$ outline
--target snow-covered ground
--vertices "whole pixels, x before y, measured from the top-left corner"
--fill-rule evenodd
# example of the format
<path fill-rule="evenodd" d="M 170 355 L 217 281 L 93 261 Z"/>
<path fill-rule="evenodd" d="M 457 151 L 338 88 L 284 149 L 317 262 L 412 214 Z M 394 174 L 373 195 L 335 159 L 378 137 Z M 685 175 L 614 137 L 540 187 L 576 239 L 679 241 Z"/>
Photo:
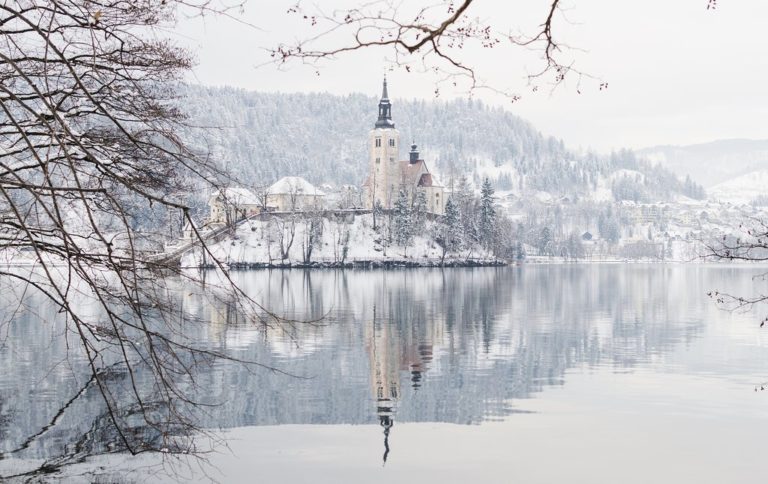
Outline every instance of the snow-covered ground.
<path fill-rule="evenodd" d="M 380 226 L 378 231 L 373 229 L 373 214 L 350 214 L 342 217 L 324 218 L 315 221 L 315 240 L 312 244 L 311 254 L 308 258 L 312 221 L 310 217 L 285 215 L 261 219 L 248 220 L 237 227 L 235 234 L 209 246 L 211 253 L 221 262 L 232 265 L 243 264 L 305 264 L 309 262 L 335 263 L 365 261 L 439 262 L 444 253 L 431 235 L 434 222 L 426 221 L 425 226 L 407 247 L 385 244 L 384 227 Z M 477 247 L 445 255 L 445 262 L 452 262 L 469 259 L 493 259 L 490 254 Z M 203 265 L 200 249 L 187 253 L 182 259 L 182 267 L 197 267 Z M 283 252 L 287 253 L 287 257 L 283 258 Z M 380 220 L 378 224 L 383 225 L 384 221 Z M 323 225 L 320 230 L 317 224 Z"/>
<path fill-rule="evenodd" d="M 768 170 L 758 170 L 726 181 L 718 184 L 709 189 L 710 198 L 717 199 L 726 202 L 741 204 L 749 203 L 759 197 L 765 197 L 767 193 L 766 188 L 768 185 Z"/>

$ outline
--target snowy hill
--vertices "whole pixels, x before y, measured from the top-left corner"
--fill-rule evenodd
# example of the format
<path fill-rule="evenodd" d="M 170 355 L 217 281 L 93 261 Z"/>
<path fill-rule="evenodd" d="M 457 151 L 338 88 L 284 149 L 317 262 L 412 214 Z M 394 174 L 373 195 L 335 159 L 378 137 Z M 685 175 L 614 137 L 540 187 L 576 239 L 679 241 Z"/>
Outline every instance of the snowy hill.
<path fill-rule="evenodd" d="M 357 94 L 341 96 L 319 93 L 303 93 L 285 94 L 252 92 L 239 89 L 190 86 L 182 100 L 184 110 L 190 115 L 190 125 L 217 128 L 209 131 L 191 133 L 190 140 L 201 151 L 212 153 L 227 168 L 233 169 L 246 179 L 273 182 L 283 176 L 302 176 L 317 186 L 324 183 L 361 185 L 368 169 L 367 136 L 375 121 L 377 98 Z M 393 117 L 404 144 L 414 141 L 419 145 L 422 156 L 440 173 L 473 171 L 476 164 L 485 159 L 496 166 L 505 163 L 530 164 L 539 159 L 555 157 L 565 152 L 561 141 L 541 135 L 527 122 L 500 108 L 491 108 L 477 101 L 463 100 L 448 102 L 407 101 L 395 99 L 393 103 Z"/>
<path fill-rule="evenodd" d="M 718 184 L 710 188 L 708 192 L 712 199 L 738 204 L 743 204 L 752 202 L 766 197 L 766 187 L 768 187 L 768 169 L 761 169 L 726 181 Z"/>
<path fill-rule="evenodd" d="M 688 174 L 697 182 L 709 187 L 757 170 L 768 169 L 768 140 L 731 139 L 715 141 L 708 143 L 684 146 L 658 146 L 637 150 L 638 154 L 669 169 L 679 176 L 684 177 Z"/>
<path fill-rule="evenodd" d="M 404 100 L 397 98 L 397 86 L 390 86 L 393 102 L 393 119 L 404 143 L 416 142 L 423 157 L 449 190 L 460 176 L 467 176 L 471 184 L 478 188 L 484 177 L 489 177 L 497 190 L 523 197 L 544 191 L 554 198 L 608 200 L 616 194 L 615 186 L 620 184 L 616 200 L 657 201 L 669 200 L 685 191 L 685 187 L 670 171 L 654 166 L 625 150 L 605 156 L 592 153 L 578 154 L 568 150 L 560 140 L 544 136 L 529 123 L 507 110 L 471 100 L 440 101 Z M 192 126 L 216 127 L 206 132 L 191 130 L 187 137 L 198 150 L 212 155 L 225 169 L 236 174 L 245 185 L 267 185 L 284 176 L 302 176 L 315 185 L 361 185 L 368 170 L 367 136 L 375 121 L 377 98 L 358 94 L 339 96 L 321 93 L 287 94 L 251 92 L 240 89 L 188 86 L 182 101 Z M 636 189 L 626 190 L 631 183 Z"/>

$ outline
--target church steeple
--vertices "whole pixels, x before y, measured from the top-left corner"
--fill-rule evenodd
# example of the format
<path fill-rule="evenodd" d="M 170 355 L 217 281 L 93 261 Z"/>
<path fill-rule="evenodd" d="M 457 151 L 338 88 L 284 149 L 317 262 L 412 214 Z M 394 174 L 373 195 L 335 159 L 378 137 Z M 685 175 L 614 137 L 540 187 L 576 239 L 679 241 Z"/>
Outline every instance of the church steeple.
<path fill-rule="evenodd" d="M 391 111 L 391 104 L 388 97 L 387 80 L 385 74 L 383 84 L 382 96 L 379 104 L 378 119 L 375 125 L 375 128 L 394 128 L 395 126 L 392 120 Z"/>

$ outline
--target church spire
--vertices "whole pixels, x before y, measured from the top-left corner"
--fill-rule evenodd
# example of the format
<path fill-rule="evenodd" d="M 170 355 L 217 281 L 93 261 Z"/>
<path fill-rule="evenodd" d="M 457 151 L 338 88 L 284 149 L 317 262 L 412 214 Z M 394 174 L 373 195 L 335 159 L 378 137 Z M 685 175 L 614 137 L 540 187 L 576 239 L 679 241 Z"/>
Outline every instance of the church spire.
<path fill-rule="evenodd" d="M 382 97 L 379 103 L 378 119 L 375 124 L 375 128 L 394 128 L 395 126 L 392 120 L 391 113 L 391 104 L 388 97 L 388 92 L 386 74 L 383 81 Z"/>
<path fill-rule="evenodd" d="M 387 100 L 388 102 L 388 94 L 387 83 L 386 74 L 384 74 L 383 83 L 382 97 L 382 101 Z"/>

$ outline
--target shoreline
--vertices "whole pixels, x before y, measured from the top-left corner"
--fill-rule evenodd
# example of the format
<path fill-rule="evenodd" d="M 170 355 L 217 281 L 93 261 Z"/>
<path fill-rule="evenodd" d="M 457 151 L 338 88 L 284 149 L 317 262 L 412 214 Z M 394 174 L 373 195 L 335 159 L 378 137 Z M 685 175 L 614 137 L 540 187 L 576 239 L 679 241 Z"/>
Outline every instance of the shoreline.
<path fill-rule="evenodd" d="M 375 260 L 333 261 L 316 261 L 307 263 L 294 261 L 280 262 L 246 262 L 224 263 L 231 270 L 239 271 L 265 269 L 390 269 L 413 268 L 456 268 L 479 267 L 504 267 L 513 265 L 505 261 L 497 259 L 474 259 L 460 260 L 454 259 L 442 261 L 429 259 L 425 260 L 411 260 L 403 259 L 381 260 Z M 216 269 L 217 265 L 208 264 L 187 268 L 198 269 Z"/>

